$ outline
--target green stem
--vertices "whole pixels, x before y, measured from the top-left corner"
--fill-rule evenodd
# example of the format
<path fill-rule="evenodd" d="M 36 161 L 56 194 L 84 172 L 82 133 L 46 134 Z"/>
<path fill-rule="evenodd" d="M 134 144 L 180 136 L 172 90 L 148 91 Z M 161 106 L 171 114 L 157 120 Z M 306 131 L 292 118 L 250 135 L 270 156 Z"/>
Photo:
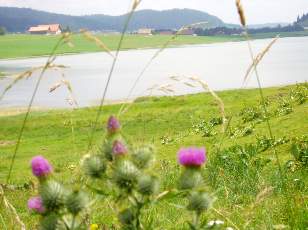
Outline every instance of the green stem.
<path fill-rule="evenodd" d="M 73 218 L 71 226 L 71 228 L 69 229 L 73 230 L 75 227 L 76 215 L 74 215 Z"/>
<path fill-rule="evenodd" d="M 142 229 L 141 226 L 140 215 L 141 217 L 141 209 L 142 209 L 144 204 L 141 201 L 140 203 L 136 196 L 132 195 L 134 196 L 132 196 L 136 204 L 137 211 L 136 212 L 136 224 L 135 226 L 136 230 L 138 230 Z"/>
<path fill-rule="evenodd" d="M 269 115 L 265 101 L 265 97 L 264 96 L 260 79 L 256 64 L 254 60 L 254 57 L 252 48 L 250 43 L 250 39 L 246 27 L 244 27 L 245 31 L 246 40 L 248 45 L 250 56 L 252 60 L 253 64 L 254 71 L 256 76 L 259 91 L 262 103 L 262 105 L 265 115 L 266 122 L 269 133 L 271 139 L 274 139 L 273 134 L 269 120 Z M 284 180 L 283 173 L 279 157 L 276 151 L 275 145 L 274 147 L 274 153 L 277 163 L 281 180 L 284 185 Z"/>
<path fill-rule="evenodd" d="M 200 212 L 196 211 L 195 213 L 194 211 L 194 215 L 193 224 L 196 230 L 200 229 L 199 228 L 200 216 Z"/>
<path fill-rule="evenodd" d="M 90 134 L 88 146 L 88 151 L 91 149 L 95 131 L 99 120 L 99 118 L 102 112 L 102 108 L 104 104 L 107 91 L 109 87 L 110 82 L 113 75 L 114 70 L 117 62 L 120 51 L 125 35 L 126 32 L 128 28 L 129 23 L 135 11 L 135 9 L 132 9 L 129 13 L 126 20 L 122 31 L 121 34 L 120 40 L 117 47 L 114 59 L 113 60 L 108 76 L 106 84 L 104 88 L 103 93 L 101 98 L 99 107 L 97 112 L 92 130 Z"/>
<path fill-rule="evenodd" d="M 9 169 L 9 172 L 7 176 L 6 183 L 8 184 L 10 179 L 13 167 L 17 153 L 18 152 L 21 140 L 24 130 L 27 121 L 30 113 L 33 102 L 37 92 L 43 76 L 48 68 L 54 61 L 56 57 L 55 55 L 56 51 L 62 43 L 63 39 L 63 36 L 62 38 L 58 40 L 58 41 L 54 47 L 47 60 L 40 74 L 36 83 L 35 88 L 32 95 L 29 103 L 27 109 L 27 111 L 23 120 L 22 126 L 20 131 L 19 132 L 17 142 L 15 146 L 14 152 L 12 157 Z"/>

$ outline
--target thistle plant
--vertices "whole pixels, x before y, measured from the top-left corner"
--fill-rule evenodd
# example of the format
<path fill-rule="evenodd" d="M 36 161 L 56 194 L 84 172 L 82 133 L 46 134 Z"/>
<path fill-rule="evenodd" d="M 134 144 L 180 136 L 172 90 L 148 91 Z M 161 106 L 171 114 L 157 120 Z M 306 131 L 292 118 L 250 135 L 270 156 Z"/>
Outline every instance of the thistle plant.
<path fill-rule="evenodd" d="M 85 215 L 89 202 L 87 195 L 79 190 L 67 190 L 63 185 L 52 178 L 53 169 L 48 160 L 41 156 L 35 156 L 31 162 L 31 166 L 33 175 L 36 176 L 39 182 L 38 195 L 29 199 L 28 203 L 28 207 L 31 212 L 40 216 L 40 229 L 45 230 L 49 230 L 64 229 L 68 230 L 77 229 L 85 229 L 84 226 Z"/>
<path fill-rule="evenodd" d="M 203 213 L 211 208 L 212 204 L 214 200 L 211 195 L 206 192 L 204 188 L 204 184 L 201 172 L 202 167 L 206 161 L 206 150 L 203 148 L 198 148 L 192 147 L 190 148 L 181 148 L 178 153 L 178 160 L 179 164 L 183 166 L 183 170 L 179 180 L 179 189 L 183 191 L 187 200 L 188 200 L 187 210 L 193 212 L 194 217 L 192 221 L 188 222 L 190 229 L 194 230 L 203 229 L 206 223 L 201 223 L 200 218 Z"/>
<path fill-rule="evenodd" d="M 151 171 L 154 161 L 154 148 L 148 145 L 137 148 L 129 147 L 122 134 L 121 128 L 121 124 L 115 116 L 110 116 L 107 122 L 106 128 L 107 132 L 106 136 L 100 149 L 96 152 L 86 156 L 82 161 L 82 167 L 86 176 L 91 177 L 87 185 L 93 191 L 98 194 L 111 197 L 118 212 L 118 217 L 123 229 L 144 229 L 149 228 L 149 224 L 142 223 L 142 215 L 143 209 L 149 206 L 156 200 L 155 197 L 159 189 L 159 181 L 157 176 Z"/>
<path fill-rule="evenodd" d="M 89 179 L 85 180 L 86 187 L 99 197 L 110 198 L 113 202 L 122 229 L 133 230 L 148 229 L 152 229 L 153 219 L 144 217 L 145 210 L 171 192 L 167 191 L 158 194 L 160 186 L 159 179 L 154 173 L 152 169 L 155 161 L 155 151 L 153 146 L 149 145 L 138 147 L 129 146 L 122 134 L 121 125 L 116 117 L 112 116 L 108 119 L 106 129 L 107 131 L 101 147 L 96 151 L 89 154 L 85 155 L 81 161 L 81 165 L 84 175 Z M 68 190 L 60 183 L 52 178 L 53 168 L 45 158 L 41 156 L 37 156 L 32 159 L 31 165 L 33 174 L 38 178 L 39 183 L 38 196 L 31 198 L 28 202 L 28 206 L 31 211 L 41 216 L 40 229 L 85 229 L 87 225 L 85 222 L 85 215 L 90 203 L 88 196 L 82 191 L 78 190 Z M 187 210 L 192 212 L 194 216 L 193 220 L 189 223 L 190 228 L 195 230 L 204 228 L 207 223 L 201 223 L 200 218 L 202 214 L 210 208 L 213 202 L 213 198 L 205 191 L 203 178 L 201 172 L 202 167 L 206 161 L 206 152 L 204 148 L 181 148 L 178 153 L 178 163 L 183 166 L 183 170 L 180 176 L 178 190 L 171 189 L 175 194 L 169 194 L 170 198 L 180 195 L 184 195 L 188 202 Z"/>

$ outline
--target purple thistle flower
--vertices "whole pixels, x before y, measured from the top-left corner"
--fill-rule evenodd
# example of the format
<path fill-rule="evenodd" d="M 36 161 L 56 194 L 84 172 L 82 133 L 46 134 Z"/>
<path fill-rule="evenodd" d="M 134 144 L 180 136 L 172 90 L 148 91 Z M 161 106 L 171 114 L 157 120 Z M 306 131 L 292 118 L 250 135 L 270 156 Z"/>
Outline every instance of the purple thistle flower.
<path fill-rule="evenodd" d="M 33 197 L 28 200 L 28 208 L 33 211 L 39 213 L 44 213 L 45 211 L 45 207 L 44 209 L 41 197 Z"/>
<path fill-rule="evenodd" d="M 118 155 L 124 155 L 128 152 L 126 147 L 121 141 L 115 140 L 117 141 L 114 141 L 112 150 L 113 154 Z"/>
<path fill-rule="evenodd" d="M 49 163 L 44 157 L 40 156 L 35 156 L 37 157 L 32 158 L 31 162 L 32 172 L 35 176 L 40 177 L 46 176 L 50 174 L 52 171 L 52 167 Z"/>
<path fill-rule="evenodd" d="M 181 148 L 178 152 L 178 163 L 184 166 L 188 166 L 197 167 L 202 165 L 206 160 L 206 152 L 205 148 L 200 148 L 192 147 L 188 148 Z"/>
<path fill-rule="evenodd" d="M 120 124 L 118 120 L 115 116 L 110 116 L 107 123 L 107 129 L 109 133 L 117 133 L 115 132 L 119 131 L 120 127 Z"/>

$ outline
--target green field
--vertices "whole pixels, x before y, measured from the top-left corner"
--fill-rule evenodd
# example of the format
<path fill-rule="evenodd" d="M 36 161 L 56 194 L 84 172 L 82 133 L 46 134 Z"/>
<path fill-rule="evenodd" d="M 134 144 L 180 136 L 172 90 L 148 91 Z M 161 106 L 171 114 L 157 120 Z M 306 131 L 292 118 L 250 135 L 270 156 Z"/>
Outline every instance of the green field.
<path fill-rule="evenodd" d="M 8 35 L 4 36 L 0 36 L 0 59 L 9 58 L 19 58 L 24 57 L 48 55 L 58 40 L 60 36 L 32 35 Z M 144 36 L 140 35 L 126 35 L 121 49 L 125 50 L 128 49 L 147 48 L 160 47 L 168 41 L 170 40 L 171 36 L 165 35 Z M 232 41 L 240 41 L 244 39 L 240 36 L 179 36 L 169 44 L 172 46 L 176 46 L 190 44 L 203 44 Z M 102 51 L 94 43 L 87 40 L 82 35 L 74 35 L 71 42 L 75 45 L 72 48 L 66 45 L 58 49 L 56 53 L 58 54 L 71 53 L 94 52 Z M 120 35 L 97 35 L 111 50 L 115 50 L 120 39 Z M 307 36 L 308 32 L 285 33 L 281 33 L 281 36 Z M 254 35 L 253 37 L 257 39 L 267 38 L 277 36 L 273 33 L 264 34 Z"/>
<path fill-rule="evenodd" d="M 282 185 L 273 151 L 274 147 L 268 144 L 268 130 L 265 121 L 256 119 L 258 112 L 252 113 L 252 121 L 244 122 L 249 112 L 239 113 L 245 108 L 252 112 L 260 107 L 259 93 L 257 89 L 224 91 L 218 94 L 224 100 L 227 117 L 233 116 L 230 130 L 237 134 L 231 137 L 227 135 L 222 143 L 222 150 L 234 145 L 259 144 L 265 149 L 252 156 L 242 153 L 242 155 L 226 151 L 223 158 L 216 151 L 222 137 L 221 126 L 215 126 L 209 136 L 203 122 L 220 116 L 216 103 L 208 93 L 173 97 L 139 98 L 121 119 L 124 135 L 130 142 L 154 144 L 157 150 L 156 170 L 161 178 L 161 191 L 175 186 L 180 170 L 176 162 L 176 152 L 182 146 L 207 146 L 208 162 L 203 171 L 207 187 L 218 198 L 213 207 L 221 214 L 211 211 L 202 217 L 208 220 L 219 219 L 225 221 L 226 225 L 232 227 L 231 222 L 240 229 L 306 229 L 308 217 L 307 189 L 308 181 L 307 165 L 303 167 L 300 162 L 295 162 L 294 167 L 286 167 L 287 162 L 294 159 L 290 152 L 292 139 L 307 134 L 307 102 L 299 104 L 293 98 L 307 93 L 307 85 L 301 85 L 301 91 L 294 86 L 264 89 L 270 111 L 270 121 L 277 143 L 276 150 L 281 161 L 285 186 Z M 86 153 L 89 136 L 97 108 L 85 108 L 73 110 L 56 110 L 36 112 L 31 113 L 14 166 L 11 183 L 15 185 L 14 189 L 8 187 L 4 193 L 12 203 L 29 229 L 33 229 L 37 220 L 28 213 L 26 206 L 27 199 L 36 192 L 22 185 L 36 180 L 30 173 L 29 161 L 34 155 L 41 154 L 48 158 L 55 168 L 55 177 L 67 184 L 76 184 L 79 180 L 79 158 Z M 20 114 L 13 116 L 0 116 L 0 184 L 5 182 L 14 146 L 24 115 Z M 155 229 L 186 229 L 186 222 L 189 218 L 187 210 L 176 208 L 178 199 L 157 204 L 151 211 L 145 212 L 145 216 L 154 216 Z M 99 201 L 91 209 L 92 214 L 91 223 L 110 225 L 118 221 L 104 201 Z M 120 105 L 110 105 L 104 107 L 102 116 L 99 120 L 98 128 L 95 132 L 95 143 L 99 147 L 105 132 L 105 122 L 108 116 L 118 112 Z M 14 222 L 4 208 L 0 205 L 0 211 L 9 229 L 14 229 Z M 37 44 L 42 48 L 44 43 L 54 41 L 49 37 L 37 37 Z M 163 38 L 159 37 L 143 38 L 152 40 L 152 45 L 159 45 Z M 110 44 L 115 45 L 114 37 L 106 37 L 106 41 L 110 38 Z M 74 137 L 71 131 L 71 117 L 74 125 Z M 188 38 L 197 41 L 209 38 Z M 77 41 L 87 46 L 78 36 Z M 260 196 L 267 189 L 271 191 Z M 47 52 L 51 47 L 43 47 Z M 289 97 L 292 89 L 294 97 Z M 27 38 L 22 35 L 15 38 Z M 0 230 L 4 228 L 0 221 Z M 136 47 L 141 45 L 132 42 Z M 33 46 L 36 42 L 29 41 Z M 96 46 L 91 46 L 94 52 Z M 131 47 L 126 43 L 125 48 Z"/>
<path fill-rule="evenodd" d="M 0 58 L 10 58 L 34 56 L 48 55 L 58 40 L 60 36 L 32 35 L 7 35 L 5 36 L 0 36 Z M 131 35 L 127 35 L 125 38 L 121 49 L 123 50 L 130 49 L 160 47 L 173 36 L 165 36 L 157 35 L 153 36 Z M 96 44 L 87 40 L 81 35 L 74 35 L 71 40 L 75 47 L 63 46 L 57 50 L 57 54 L 70 53 L 93 52 L 102 51 Z M 171 45 L 198 44 L 219 42 L 232 41 L 236 41 L 240 39 L 237 37 L 203 37 L 183 36 L 179 36 L 176 40 L 171 43 Z M 115 50 L 117 46 L 121 35 L 98 35 L 102 42 L 111 50 Z"/>

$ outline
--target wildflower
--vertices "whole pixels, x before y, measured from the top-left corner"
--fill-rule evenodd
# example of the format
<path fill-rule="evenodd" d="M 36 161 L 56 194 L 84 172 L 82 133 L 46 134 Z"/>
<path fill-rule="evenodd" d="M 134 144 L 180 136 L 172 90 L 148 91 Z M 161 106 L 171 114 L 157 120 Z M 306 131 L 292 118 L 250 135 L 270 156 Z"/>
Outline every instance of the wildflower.
<path fill-rule="evenodd" d="M 126 147 L 121 141 L 117 140 L 115 141 L 114 141 L 112 150 L 113 154 L 118 155 L 124 155 L 128 152 Z"/>
<path fill-rule="evenodd" d="M 43 213 L 45 212 L 45 208 L 43 207 L 43 203 L 41 197 L 33 197 L 28 200 L 28 208 L 33 211 L 39 213 Z"/>
<path fill-rule="evenodd" d="M 35 176 L 39 177 L 43 177 L 49 175 L 52 171 L 52 167 L 49 163 L 44 157 L 40 156 L 35 156 L 37 157 L 32 158 L 31 162 L 32 172 Z"/>
<path fill-rule="evenodd" d="M 110 116 L 107 123 L 107 129 L 110 134 L 112 134 L 118 132 L 120 129 L 120 124 L 116 117 L 114 116 Z"/>
<path fill-rule="evenodd" d="M 206 152 L 205 148 L 199 148 L 192 147 L 188 148 L 181 148 L 178 153 L 178 161 L 180 165 L 191 167 L 198 167 L 202 165 L 206 160 Z"/>
<path fill-rule="evenodd" d="M 98 224 L 91 224 L 89 230 L 98 230 L 99 228 Z"/>
<path fill-rule="evenodd" d="M 209 221 L 207 225 L 209 228 L 213 228 L 214 226 L 223 225 L 224 223 L 224 221 L 218 220 L 213 220 Z"/>

